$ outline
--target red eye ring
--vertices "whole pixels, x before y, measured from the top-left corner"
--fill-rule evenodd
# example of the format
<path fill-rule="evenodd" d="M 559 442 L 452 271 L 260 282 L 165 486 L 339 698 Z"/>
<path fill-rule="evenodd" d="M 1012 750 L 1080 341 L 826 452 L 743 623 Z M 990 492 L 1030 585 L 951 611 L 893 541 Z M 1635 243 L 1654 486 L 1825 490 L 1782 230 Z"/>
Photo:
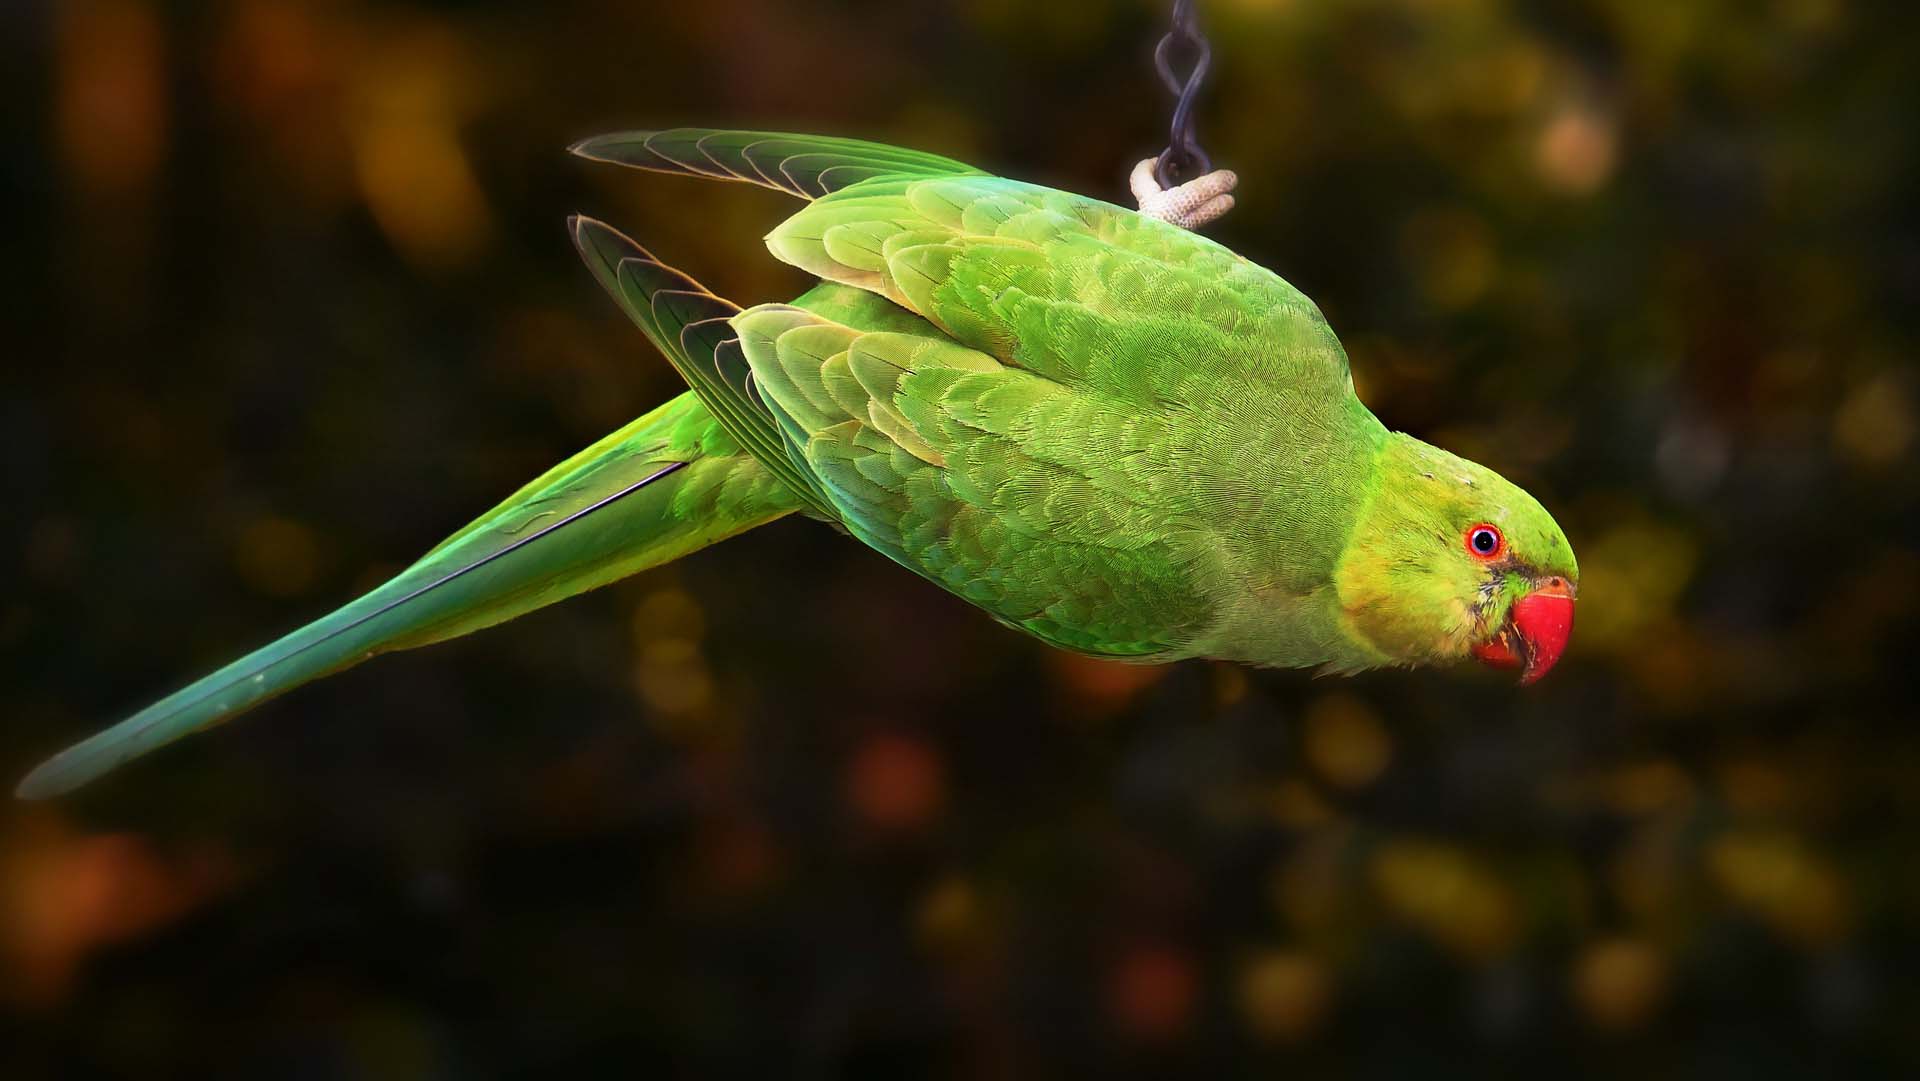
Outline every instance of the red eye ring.
<path fill-rule="evenodd" d="M 1491 561 L 1499 558 L 1506 553 L 1505 537 L 1497 527 L 1489 523 L 1480 523 L 1470 527 L 1465 534 L 1465 546 L 1470 555 L 1483 561 Z"/>

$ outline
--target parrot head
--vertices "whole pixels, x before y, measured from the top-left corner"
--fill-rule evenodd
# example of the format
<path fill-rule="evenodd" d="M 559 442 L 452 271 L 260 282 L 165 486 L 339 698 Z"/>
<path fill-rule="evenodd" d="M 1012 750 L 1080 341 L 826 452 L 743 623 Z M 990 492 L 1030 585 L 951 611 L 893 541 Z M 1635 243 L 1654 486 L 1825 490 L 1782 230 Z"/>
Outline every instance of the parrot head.
<path fill-rule="evenodd" d="M 1555 665 L 1570 639 L 1578 584 L 1578 565 L 1563 531 L 1534 497 L 1489 469 L 1398 432 L 1381 449 L 1374 497 L 1357 520 L 1335 577 L 1340 603 L 1352 627 L 1373 649 L 1395 664 L 1437 663 L 1470 655 L 1493 667 L 1518 669 L 1522 685 L 1534 682 Z"/>

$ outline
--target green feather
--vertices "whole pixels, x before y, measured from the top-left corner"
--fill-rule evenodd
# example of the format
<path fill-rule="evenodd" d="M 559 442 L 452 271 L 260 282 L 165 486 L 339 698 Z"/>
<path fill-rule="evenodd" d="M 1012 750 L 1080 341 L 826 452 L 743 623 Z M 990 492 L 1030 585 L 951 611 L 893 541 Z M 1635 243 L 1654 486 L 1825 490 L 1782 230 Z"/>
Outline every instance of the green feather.
<path fill-rule="evenodd" d="M 390 581 L 344 607 L 234 662 L 46 762 L 20 783 L 18 796 L 38 799 L 66 792 L 138 755 L 225 720 L 305 683 L 381 654 L 465 634 L 670 560 L 791 511 L 798 503 L 731 440 L 692 397 L 682 395 L 563 463 L 460 531 Z"/>
<path fill-rule="evenodd" d="M 1277 276 L 1210 240 L 1098 200 L 986 174 L 945 157 L 847 139 L 702 128 L 604 135 L 575 145 L 575 154 L 641 169 L 755 183 L 811 201 L 767 236 L 769 251 L 823 281 L 794 302 L 739 309 L 604 224 L 578 217 L 573 238 L 593 275 L 692 389 L 539 478 L 369 595 L 196 683 L 45 764 L 20 787 L 25 797 L 60 793 L 134 756 L 374 654 L 460 635 L 692 551 L 795 510 L 825 520 L 1009 625 L 1069 650 L 1139 660 L 1209 657 L 1338 671 L 1452 660 L 1498 632 L 1517 600 L 1552 579 L 1578 580 L 1567 538 L 1534 498 L 1487 469 L 1385 428 L 1355 397 L 1344 351 L 1314 304 Z M 1497 523 L 1511 548 L 1495 563 L 1475 559 L 1460 541 L 1477 522 Z"/>

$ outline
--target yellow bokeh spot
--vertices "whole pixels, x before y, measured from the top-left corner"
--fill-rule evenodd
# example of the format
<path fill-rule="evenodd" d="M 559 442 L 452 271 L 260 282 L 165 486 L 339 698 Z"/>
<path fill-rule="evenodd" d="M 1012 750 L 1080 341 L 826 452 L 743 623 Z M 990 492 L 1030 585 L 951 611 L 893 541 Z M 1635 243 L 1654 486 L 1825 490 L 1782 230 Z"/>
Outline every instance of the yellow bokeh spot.
<path fill-rule="evenodd" d="M 1667 963 L 1657 949 L 1648 943 L 1634 938 L 1611 938 L 1591 944 L 1576 960 L 1570 978 L 1572 996 L 1590 1022 L 1611 1032 L 1638 1027 L 1652 1014 L 1664 998 L 1667 982 Z"/>
<path fill-rule="evenodd" d="M 703 637 L 705 628 L 704 612 L 697 601 L 689 594 L 679 588 L 666 588 L 649 593 L 635 608 L 632 622 L 633 634 L 640 640 L 661 636 L 673 636 L 697 641 Z"/>
<path fill-rule="evenodd" d="M 1297 952 L 1278 950 L 1258 955 L 1245 966 L 1238 985 L 1238 1001 L 1250 1031 L 1265 1041 L 1296 1044 L 1319 1029 L 1331 1003 L 1333 981 L 1325 966 L 1315 958 Z"/>
<path fill-rule="evenodd" d="M 314 584 L 319 568 L 319 544 L 311 529 L 299 522 L 284 517 L 268 516 L 250 521 L 241 531 L 234 555 L 236 570 L 250 587 L 263 594 L 274 597 L 294 597 L 304 593 Z"/>
<path fill-rule="evenodd" d="M 1645 646 L 1645 630 L 1670 614 L 1675 599 L 1691 578 L 1698 558 L 1695 543 L 1679 530 L 1648 522 L 1630 522 L 1617 526 L 1587 546 L 1581 554 L 1579 637 L 1581 647 L 1620 652 L 1633 652 Z"/>
<path fill-rule="evenodd" d="M 699 713 L 711 703 L 713 684 L 697 644 L 684 638 L 661 638 L 647 641 L 639 647 L 635 673 L 636 686 L 642 698 L 655 710 L 670 717 Z"/>
<path fill-rule="evenodd" d="M 649 593 L 636 607 L 631 622 L 635 663 L 633 676 L 636 693 L 653 709 L 655 723 L 672 734 L 687 735 L 703 728 L 689 721 L 709 721 L 716 687 L 699 644 L 706 625 L 699 603 L 683 590 L 669 587 Z"/>
<path fill-rule="evenodd" d="M 1465 957 L 1483 960 L 1501 955 L 1511 947 L 1519 929 L 1515 902 L 1505 886 L 1459 851 L 1446 846 L 1416 842 L 1392 842 L 1379 849 L 1370 868 L 1373 885 L 1381 898 L 1398 917 L 1426 932 L 1440 944 Z"/>
<path fill-rule="evenodd" d="M 963 950 L 978 944 L 983 932 L 982 904 L 977 891 L 964 877 L 951 875 L 939 881 L 920 902 L 915 919 L 915 928 L 918 939 L 924 947 L 941 952 Z"/>
<path fill-rule="evenodd" d="M 1856 388 L 1843 399 L 1833 417 L 1833 438 L 1839 449 L 1859 464 L 1867 466 L 1885 466 L 1904 460 L 1916 434 L 1913 403 L 1904 382 L 1891 372 L 1886 372 Z"/>
<path fill-rule="evenodd" d="M 1776 833 L 1740 832 L 1720 836 L 1708 847 L 1706 863 L 1710 876 L 1732 901 L 1756 915 L 1781 934 L 1810 946 L 1828 943 L 1846 933 L 1852 917 L 1845 885 L 1832 868 L 1796 840 Z"/>
<path fill-rule="evenodd" d="M 1391 738 L 1373 710 L 1358 698 L 1341 692 L 1320 698 L 1307 711 L 1304 728 L 1305 755 L 1316 770 L 1333 784 L 1346 788 L 1362 788 L 1375 782 L 1390 763 L 1393 748 Z"/>

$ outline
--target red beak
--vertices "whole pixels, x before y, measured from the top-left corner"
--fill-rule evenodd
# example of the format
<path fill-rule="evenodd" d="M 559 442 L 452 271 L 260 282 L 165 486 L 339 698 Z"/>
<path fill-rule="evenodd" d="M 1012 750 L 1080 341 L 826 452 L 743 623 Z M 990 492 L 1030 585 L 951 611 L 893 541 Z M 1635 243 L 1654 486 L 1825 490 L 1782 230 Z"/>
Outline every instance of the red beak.
<path fill-rule="evenodd" d="M 1492 638 L 1471 648 L 1475 658 L 1495 668 L 1521 668 L 1520 685 L 1531 684 L 1546 674 L 1561 656 L 1570 638 L 1574 620 L 1574 594 L 1571 585 L 1557 575 L 1514 603 L 1505 626 Z"/>

